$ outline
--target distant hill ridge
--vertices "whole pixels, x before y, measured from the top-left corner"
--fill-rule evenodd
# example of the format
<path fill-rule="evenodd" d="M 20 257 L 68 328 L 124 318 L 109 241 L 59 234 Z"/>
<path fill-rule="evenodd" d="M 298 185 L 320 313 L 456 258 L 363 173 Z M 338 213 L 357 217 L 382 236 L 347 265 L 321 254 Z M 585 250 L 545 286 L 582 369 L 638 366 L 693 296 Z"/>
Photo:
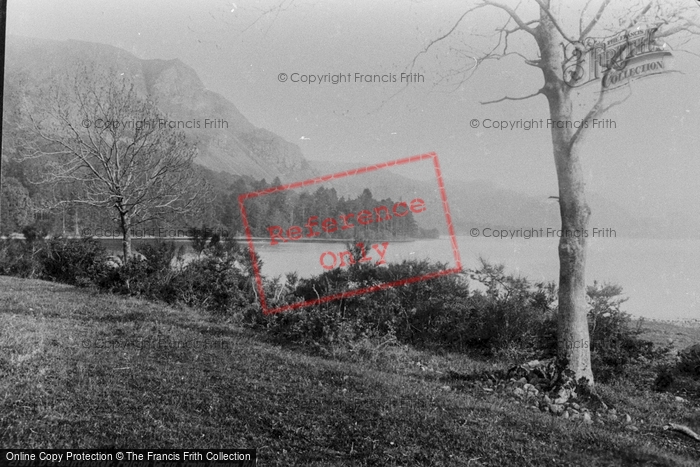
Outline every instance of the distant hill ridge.
<path fill-rule="evenodd" d="M 548 228 L 559 229 L 561 224 L 558 202 L 545 196 L 534 196 L 500 187 L 489 181 L 478 181 L 464 182 L 445 179 L 445 189 L 450 210 L 457 235 L 467 235 L 471 228 L 511 229 Z M 422 228 L 436 227 L 446 234 L 446 223 L 436 183 L 416 180 L 398 174 L 388 168 L 361 175 L 361 180 L 346 176 L 327 183 L 338 191 L 338 196 L 357 196 L 363 188 L 369 188 L 375 198 L 409 199 L 416 194 L 421 194 L 430 207 L 415 219 Z M 593 228 L 603 229 L 608 228 L 614 229 L 617 237 L 669 238 L 669 232 L 661 223 L 653 219 L 639 219 L 613 201 L 592 192 L 587 199 L 593 213 L 589 224 L 589 235 Z M 325 175 L 373 164 L 323 161 L 310 161 L 311 166 L 318 172 Z M 689 236 L 684 231 L 678 237 Z"/>
<path fill-rule="evenodd" d="M 257 179 L 265 178 L 270 182 L 275 176 L 286 182 L 313 177 L 315 173 L 302 154 L 300 148 L 268 130 L 255 127 L 239 112 L 235 105 L 220 95 L 206 89 L 196 72 L 179 60 L 141 59 L 128 52 L 113 46 L 73 40 L 57 41 L 20 37 L 9 35 L 6 44 L 6 80 L 14 73 L 25 72 L 34 78 L 50 80 L 53 74 L 58 72 L 69 73 L 76 64 L 93 62 L 98 66 L 107 69 L 113 68 L 129 74 L 133 78 L 139 92 L 156 99 L 161 110 L 173 121 L 200 121 L 200 128 L 184 130 L 190 140 L 197 143 L 199 150 L 197 162 L 213 171 L 223 171 L 237 175 L 247 175 Z M 205 119 L 215 120 L 220 119 L 228 123 L 228 128 L 203 128 Z"/>

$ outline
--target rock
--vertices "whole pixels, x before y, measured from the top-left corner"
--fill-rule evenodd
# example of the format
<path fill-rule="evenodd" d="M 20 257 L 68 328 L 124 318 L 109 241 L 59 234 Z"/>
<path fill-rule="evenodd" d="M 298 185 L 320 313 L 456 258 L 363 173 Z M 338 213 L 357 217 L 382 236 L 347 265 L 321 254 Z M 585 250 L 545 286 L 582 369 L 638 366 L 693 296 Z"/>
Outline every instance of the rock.
<path fill-rule="evenodd" d="M 524 393 L 523 389 L 519 388 L 516 387 L 513 391 L 513 393 L 517 396 L 521 397 L 524 396 L 525 392 Z"/>
<path fill-rule="evenodd" d="M 571 406 L 573 408 L 577 410 L 580 410 L 580 405 L 576 403 L 572 403 Z"/>
<path fill-rule="evenodd" d="M 555 404 L 550 404 L 548 407 L 550 411 L 556 415 L 560 415 L 565 412 L 564 411 L 564 407 L 563 405 Z"/>
<path fill-rule="evenodd" d="M 443 386 L 442 385 L 441 389 L 446 391 L 450 391 L 451 389 L 451 387 L 447 385 Z"/>
<path fill-rule="evenodd" d="M 121 267 L 122 265 L 122 261 L 120 257 L 112 255 L 113 256 L 108 256 L 105 258 L 104 265 L 105 266 L 111 269 L 117 269 Z"/>
<path fill-rule="evenodd" d="M 628 424 L 632 423 L 632 419 L 630 415 L 628 414 L 626 414 L 625 417 L 625 423 Z"/>
<path fill-rule="evenodd" d="M 569 411 L 567 410 L 565 410 L 562 415 L 562 418 L 567 419 L 571 418 L 570 417 Z"/>
<path fill-rule="evenodd" d="M 538 367 L 540 364 L 539 360 L 534 360 L 529 362 L 526 364 L 532 368 Z"/>
<path fill-rule="evenodd" d="M 625 429 L 631 431 L 638 432 L 639 430 L 636 426 L 632 425 L 629 425 L 625 426 Z"/>
<path fill-rule="evenodd" d="M 567 402 L 571 397 L 571 391 L 567 389 L 563 388 L 557 392 L 557 398 L 553 401 L 557 404 L 563 404 Z"/>
<path fill-rule="evenodd" d="M 593 421 L 589 413 L 587 412 L 586 411 L 583 415 L 583 421 L 588 424 L 592 424 L 593 422 Z"/>
<path fill-rule="evenodd" d="M 685 402 L 685 399 L 681 397 L 677 396 L 675 397 L 675 401 L 680 402 Z"/>
<path fill-rule="evenodd" d="M 532 393 L 535 395 L 536 395 L 540 392 L 531 384 L 528 383 L 523 386 L 523 390 L 524 390 L 527 392 Z"/>

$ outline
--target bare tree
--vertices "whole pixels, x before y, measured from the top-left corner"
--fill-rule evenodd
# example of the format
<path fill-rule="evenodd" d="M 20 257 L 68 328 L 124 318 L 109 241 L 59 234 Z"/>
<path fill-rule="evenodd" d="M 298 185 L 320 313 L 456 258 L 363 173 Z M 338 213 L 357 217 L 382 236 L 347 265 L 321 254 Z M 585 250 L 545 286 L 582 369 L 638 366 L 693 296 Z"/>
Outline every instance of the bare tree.
<path fill-rule="evenodd" d="M 36 138 L 25 140 L 23 151 L 26 157 L 43 157 L 47 159 L 46 169 L 39 183 L 75 184 L 77 198 L 60 200 L 67 203 L 79 203 L 102 208 L 114 209 L 122 233 L 124 262 L 131 258 L 131 231 L 134 226 L 175 214 L 182 214 L 191 210 L 208 186 L 194 176 L 193 161 L 197 150 L 188 144 L 183 133 L 172 130 L 154 103 L 139 95 L 133 82 L 123 73 L 86 67 L 74 75 L 48 87 L 37 86 L 33 93 L 25 89 L 23 108 L 27 125 Z"/>
<path fill-rule="evenodd" d="M 590 385 L 594 382 L 590 358 L 585 276 L 586 254 L 586 235 L 590 213 L 586 198 L 582 165 L 584 137 L 604 112 L 625 100 L 631 93 L 630 80 L 636 72 L 639 77 L 649 71 L 651 66 L 644 68 L 627 66 L 644 53 L 663 53 L 664 48 L 648 42 L 673 35 L 691 37 L 700 31 L 697 20 L 698 6 L 691 2 L 669 1 L 614 2 L 610 0 L 575 2 L 559 0 L 529 0 L 529 11 L 521 7 L 522 1 L 513 6 L 494 0 L 481 0 L 456 20 L 446 32 L 430 42 L 413 60 L 411 71 L 423 54 L 454 37 L 473 14 L 482 9 L 498 12 L 504 16 L 503 26 L 494 33 L 496 45 L 486 52 L 474 53 L 452 48 L 466 58 L 457 69 L 448 71 L 448 78 L 460 77 L 459 86 L 485 62 L 511 56 L 521 57 L 524 63 L 541 71 L 544 83 L 540 89 L 523 97 L 504 97 L 484 104 L 544 96 L 548 101 L 552 144 L 558 180 L 562 234 L 558 248 L 560 264 L 558 305 L 558 357 L 579 378 L 587 378 Z M 508 42 L 516 33 L 532 40 L 538 52 L 538 57 L 529 57 Z M 593 92 L 585 93 L 582 84 L 600 83 Z M 612 32 L 619 40 L 596 40 L 594 36 L 610 38 Z M 610 101 L 609 95 L 617 95 L 617 100 Z"/>

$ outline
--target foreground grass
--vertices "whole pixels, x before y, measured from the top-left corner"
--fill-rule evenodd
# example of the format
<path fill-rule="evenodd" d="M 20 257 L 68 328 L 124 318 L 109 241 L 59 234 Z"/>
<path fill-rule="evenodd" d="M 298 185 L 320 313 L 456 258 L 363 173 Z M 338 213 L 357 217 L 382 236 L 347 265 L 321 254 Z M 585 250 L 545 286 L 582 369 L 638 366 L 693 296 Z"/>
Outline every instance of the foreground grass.
<path fill-rule="evenodd" d="M 616 425 L 592 425 L 560 419 L 476 388 L 453 390 L 440 376 L 448 367 L 467 372 L 489 364 L 449 355 L 440 357 L 404 349 L 389 350 L 380 357 L 352 362 L 326 359 L 272 345 L 250 331 L 221 322 L 193 310 L 179 310 L 144 301 L 101 294 L 53 283 L 0 276 L 0 448 L 126 447 L 131 448 L 257 448 L 261 465 L 407 465 L 504 466 L 623 465 L 688 466 L 700 464 L 700 443 L 661 429 L 664 422 L 672 421 L 700 429 L 700 413 L 696 399 L 678 403 L 671 395 L 654 393 L 635 386 L 601 386 L 601 392 L 623 412 L 632 414 L 640 432 L 627 431 Z"/>

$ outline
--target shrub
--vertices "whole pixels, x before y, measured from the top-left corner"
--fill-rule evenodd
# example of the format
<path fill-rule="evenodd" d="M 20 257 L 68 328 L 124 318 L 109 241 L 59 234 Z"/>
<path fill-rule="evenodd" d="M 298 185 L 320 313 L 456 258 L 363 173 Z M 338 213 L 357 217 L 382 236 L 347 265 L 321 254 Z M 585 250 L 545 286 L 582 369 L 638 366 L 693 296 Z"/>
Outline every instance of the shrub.
<path fill-rule="evenodd" d="M 492 265 L 482 259 L 480 268 L 471 272 L 471 278 L 486 286 L 486 291 L 476 291 L 472 294 L 469 313 L 471 319 L 470 334 L 474 337 L 473 344 L 486 348 L 492 353 L 504 354 L 513 359 L 520 359 L 553 352 L 556 344 L 555 326 L 556 286 L 552 283 L 530 283 L 527 279 L 504 273 L 504 265 Z"/>
<path fill-rule="evenodd" d="M 154 288 L 152 286 L 154 282 L 154 273 L 149 277 L 149 266 L 147 261 L 133 258 L 125 264 L 121 264 L 116 268 L 105 268 L 105 274 L 97 285 L 111 292 L 118 293 L 128 294 L 137 296 L 141 295 L 153 297 Z"/>
<path fill-rule="evenodd" d="M 230 312 L 236 309 L 244 309 L 250 306 L 257 299 L 254 287 L 254 277 L 252 273 L 252 264 L 248 249 L 240 247 L 235 240 L 231 239 L 208 245 L 202 252 L 203 256 L 192 261 L 179 272 L 175 274 L 163 286 L 160 291 L 160 298 L 172 303 L 181 302 L 191 306 L 198 306 L 215 312 L 224 313 Z M 258 260 L 258 268 L 262 268 L 262 262 Z"/>
<path fill-rule="evenodd" d="M 316 347 L 349 346 L 364 339 L 394 339 L 398 342 L 428 348 L 458 351 L 478 349 L 485 353 L 513 360 L 554 357 L 557 347 L 556 326 L 557 289 L 554 283 L 531 283 L 526 279 L 505 273 L 503 265 L 494 265 L 482 260 L 481 267 L 469 272 L 472 284 L 481 285 L 473 291 L 462 275 L 451 275 L 383 290 L 364 295 L 345 298 L 309 308 L 297 309 L 264 319 L 266 328 L 280 340 L 305 344 Z M 620 286 L 596 283 L 587 289 L 590 306 L 589 319 L 592 359 L 596 377 L 603 381 L 617 374 L 623 374 L 631 363 L 657 361 L 669 352 L 667 348 L 655 349 L 652 343 L 639 338 L 640 328 L 632 326 L 630 315 L 621 310 L 621 304 L 625 302 Z M 357 263 L 347 268 L 338 268 L 308 279 L 293 279 L 286 302 L 303 301 L 445 269 L 445 265 L 423 261 L 406 261 L 377 268 L 371 265 Z"/>
<path fill-rule="evenodd" d="M 616 375 L 624 375 L 630 364 L 640 361 L 647 363 L 661 358 L 669 352 L 668 348 L 655 348 L 652 342 L 640 339 L 642 320 L 638 322 L 637 326 L 632 326 L 630 315 L 620 309 L 620 305 L 628 299 L 622 297 L 622 286 L 611 284 L 600 284 L 594 280 L 594 285 L 587 288 L 587 295 L 590 308 L 588 315 L 592 366 L 597 380 L 606 381 L 611 379 Z"/>
<path fill-rule="evenodd" d="M 138 247 L 137 251 L 145 257 L 147 274 L 152 274 L 171 270 L 172 262 L 177 258 L 181 258 L 184 254 L 184 246 L 177 247 L 174 242 L 165 242 L 159 239 L 152 243 L 144 244 Z"/>
<path fill-rule="evenodd" d="M 18 239 L 4 239 L 0 241 L 0 274 L 28 278 L 36 278 L 41 276 L 43 266 L 38 255 L 42 248 L 42 242 L 35 242 L 31 243 Z"/>
<path fill-rule="evenodd" d="M 700 344 L 695 344 L 679 352 L 679 359 L 677 367 L 678 371 L 694 376 L 700 376 Z"/>
<path fill-rule="evenodd" d="M 122 291 L 135 295 L 139 295 L 159 299 L 168 299 L 162 295 L 177 273 L 172 267 L 174 260 L 183 256 L 184 247 L 178 249 L 174 242 L 164 242 L 158 239 L 154 244 L 149 243 L 139 246 L 137 252 L 143 255 L 143 259 L 133 259 L 118 270 L 117 282 L 122 284 Z"/>
<path fill-rule="evenodd" d="M 41 276 L 42 278 L 79 286 L 87 286 L 98 282 L 103 273 L 102 266 L 106 258 L 106 253 L 104 249 L 98 242 L 91 238 L 75 239 L 67 239 L 60 237 L 55 237 L 45 243 L 45 247 L 39 252 L 39 259 L 43 266 Z"/>
<path fill-rule="evenodd" d="M 47 235 L 48 231 L 45 226 L 41 224 L 35 223 L 36 224 L 26 226 L 22 229 L 22 233 L 25 239 L 29 244 L 37 240 L 43 240 L 46 235 Z"/>
<path fill-rule="evenodd" d="M 491 353 L 516 346 L 519 355 L 536 353 L 551 334 L 546 332 L 551 321 L 554 286 L 542 284 L 531 286 L 526 280 L 504 275 L 502 266 L 494 266 L 484 263 L 481 269 L 472 274 L 473 278 L 487 285 L 487 292 L 470 292 L 468 283 L 462 275 L 451 275 L 391 288 L 364 295 L 345 298 L 310 308 L 293 310 L 268 318 L 266 322 L 268 330 L 281 340 L 320 346 L 350 345 L 361 340 L 394 341 L 434 349 L 463 351 L 475 347 Z M 309 279 L 301 279 L 294 288 L 291 301 L 302 301 L 397 280 L 401 278 L 414 277 L 446 269 L 446 265 L 414 260 L 379 268 L 370 265 L 357 263 L 346 269 L 335 269 Z"/>

